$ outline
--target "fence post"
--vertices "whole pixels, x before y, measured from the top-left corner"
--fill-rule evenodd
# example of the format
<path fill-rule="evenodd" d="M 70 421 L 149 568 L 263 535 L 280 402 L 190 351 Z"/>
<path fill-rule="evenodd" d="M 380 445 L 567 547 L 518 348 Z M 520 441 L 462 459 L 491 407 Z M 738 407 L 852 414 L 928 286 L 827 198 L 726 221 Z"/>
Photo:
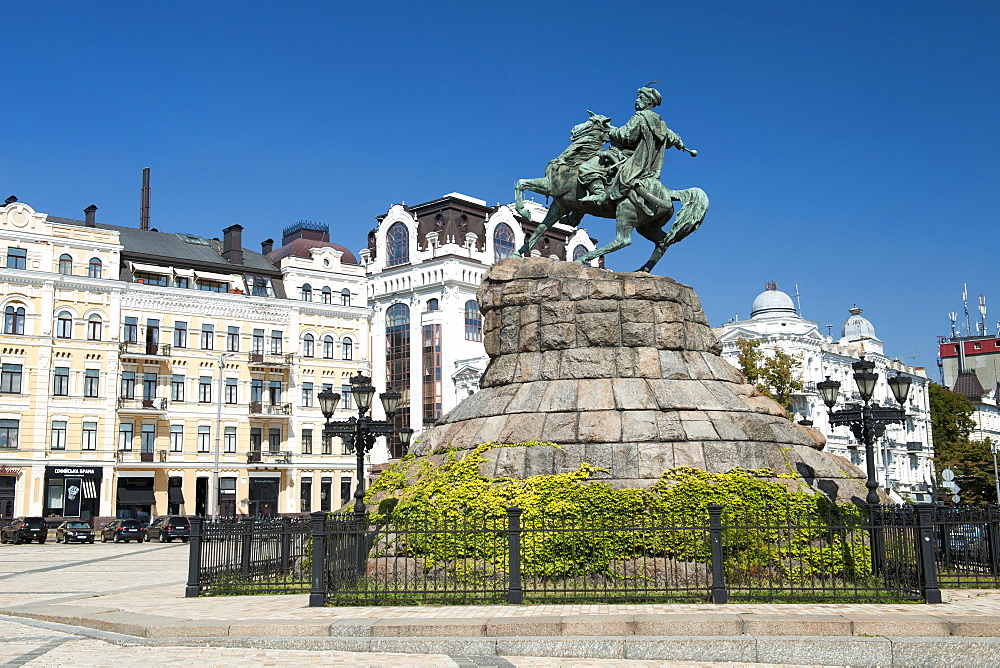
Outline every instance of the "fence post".
<path fill-rule="evenodd" d="M 291 529 L 291 519 L 287 517 L 281 517 L 280 548 L 280 566 L 282 573 L 287 573 L 290 568 Z"/>
<path fill-rule="evenodd" d="M 190 521 L 189 558 L 188 580 L 185 592 L 185 597 L 197 597 L 200 593 L 200 581 L 202 538 L 203 517 L 193 517 Z"/>
<path fill-rule="evenodd" d="M 246 517 L 240 520 L 240 531 L 242 543 L 241 548 L 241 571 L 244 578 L 249 578 L 252 555 L 252 544 L 254 524 L 255 520 L 251 517 Z"/>
<path fill-rule="evenodd" d="M 987 506 L 988 521 L 986 527 L 987 531 L 987 542 L 989 553 L 991 573 L 995 575 L 1000 574 L 1000 506 L 993 504 Z"/>
<path fill-rule="evenodd" d="M 509 581 L 507 596 L 507 603 L 512 604 L 521 604 L 523 600 L 523 593 L 521 577 L 520 555 L 520 545 L 521 529 L 520 520 L 522 509 L 510 506 L 507 510 L 508 520 L 508 559 Z"/>
<path fill-rule="evenodd" d="M 309 607 L 323 607 L 326 602 L 326 551 L 325 546 L 326 512 L 314 512 L 310 514 L 312 534 L 312 569 Z"/>
<path fill-rule="evenodd" d="M 714 504 L 708 506 L 710 525 L 710 541 L 712 568 L 712 587 L 711 591 L 712 603 L 717 604 L 724 604 L 728 602 L 728 592 L 725 584 L 723 554 L 723 528 L 721 515 L 723 510 L 723 506 Z"/>
<path fill-rule="evenodd" d="M 933 517 L 933 506 L 929 504 L 917 504 L 916 508 L 918 517 L 918 536 L 919 556 L 922 574 L 921 583 L 924 600 L 929 604 L 941 603 L 942 599 L 936 572 Z"/>

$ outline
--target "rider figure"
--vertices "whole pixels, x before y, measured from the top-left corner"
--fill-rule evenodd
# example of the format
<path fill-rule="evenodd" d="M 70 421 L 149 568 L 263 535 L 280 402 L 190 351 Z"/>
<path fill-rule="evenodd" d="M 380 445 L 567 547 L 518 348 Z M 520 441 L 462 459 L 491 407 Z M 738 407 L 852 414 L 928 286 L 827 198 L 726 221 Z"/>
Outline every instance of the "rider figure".
<path fill-rule="evenodd" d="M 610 131 L 611 148 L 599 153 L 580 165 L 578 177 L 589 193 L 579 201 L 603 204 L 608 200 L 617 201 L 624 199 L 638 182 L 649 177 L 659 180 L 665 151 L 670 146 L 686 151 L 680 136 L 670 130 L 660 116 L 651 109 L 662 103 L 662 96 L 655 88 L 643 87 L 638 90 L 635 106 L 636 113 L 626 124 Z M 610 176 L 610 184 L 605 182 Z"/>

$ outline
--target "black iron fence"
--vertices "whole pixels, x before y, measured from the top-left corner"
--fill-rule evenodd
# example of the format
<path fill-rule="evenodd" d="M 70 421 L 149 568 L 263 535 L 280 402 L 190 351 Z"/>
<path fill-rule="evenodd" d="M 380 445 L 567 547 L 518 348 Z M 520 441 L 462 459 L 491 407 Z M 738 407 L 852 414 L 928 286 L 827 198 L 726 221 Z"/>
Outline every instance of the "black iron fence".
<path fill-rule="evenodd" d="M 263 519 L 253 518 L 229 519 L 212 522 L 197 517 L 191 519 L 190 552 L 187 597 L 203 594 L 220 595 L 302 593 L 310 590 L 312 551 L 311 523 L 309 517 L 294 518 L 286 517 Z"/>
<path fill-rule="evenodd" d="M 310 605 L 372 605 L 438 603 L 705 602 L 750 601 L 940 601 L 940 586 L 1000 588 L 1000 507 L 951 508 L 923 506 L 829 508 L 827 514 L 782 512 L 727 512 L 717 505 L 700 512 L 527 517 L 516 507 L 496 516 L 476 517 L 461 513 L 417 517 L 395 513 L 367 515 L 314 513 L 306 518 L 245 519 L 208 522 L 193 518 L 187 595 L 310 592 Z"/>

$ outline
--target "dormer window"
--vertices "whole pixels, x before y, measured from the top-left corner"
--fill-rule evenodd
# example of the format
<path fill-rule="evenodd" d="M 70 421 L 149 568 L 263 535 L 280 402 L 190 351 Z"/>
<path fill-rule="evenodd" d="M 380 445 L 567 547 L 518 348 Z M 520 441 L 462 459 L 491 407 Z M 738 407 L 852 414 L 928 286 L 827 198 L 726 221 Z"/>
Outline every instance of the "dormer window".
<path fill-rule="evenodd" d="M 386 239 L 387 245 L 387 266 L 391 267 L 408 263 L 409 259 L 408 252 L 409 248 L 408 244 L 409 236 L 406 225 L 398 221 L 390 227 L 387 233 Z"/>
<path fill-rule="evenodd" d="M 494 249 L 494 261 L 498 262 L 509 257 L 513 253 L 515 241 L 513 232 L 509 226 L 504 223 L 500 223 L 495 227 L 493 235 Z"/>

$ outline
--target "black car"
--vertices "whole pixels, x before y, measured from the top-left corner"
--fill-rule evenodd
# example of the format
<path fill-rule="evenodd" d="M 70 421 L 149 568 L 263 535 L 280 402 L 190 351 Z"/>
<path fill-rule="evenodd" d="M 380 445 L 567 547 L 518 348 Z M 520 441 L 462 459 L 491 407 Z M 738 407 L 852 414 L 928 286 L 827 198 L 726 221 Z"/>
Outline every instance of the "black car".
<path fill-rule="evenodd" d="M 95 535 L 94 531 L 88 522 L 76 520 L 66 520 L 56 528 L 56 543 L 62 542 L 67 544 L 71 542 L 86 543 L 95 543 Z"/>
<path fill-rule="evenodd" d="M 146 540 L 149 541 L 156 539 L 160 542 L 170 542 L 175 538 L 179 538 L 186 543 L 189 539 L 190 533 L 190 523 L 187 517 L 181 516 L 161 516 L 156 518 L 149 525 L 146 530 Z"/>
<path fill-rule="evenodd" d="M 0 543 L 12 542 L 18 544 L 35 540 L 40 544 L 45 543 L 47 538 L 48 531 L 48 527 L 43 517 L 20 517 L 15 519 L 0 531 Z"/>
<path fill-rule="evenodd" d="M 101 541 L 107 543 L 110 539 L 114 542 L 127 542 L 131 540 L 142 543 L 145 538 L 145 532 L 140 521 L 132 519 L 126 519 L 124 520 L 115 520 L 107 524 L 102 526 L 101 535 Z"/>

